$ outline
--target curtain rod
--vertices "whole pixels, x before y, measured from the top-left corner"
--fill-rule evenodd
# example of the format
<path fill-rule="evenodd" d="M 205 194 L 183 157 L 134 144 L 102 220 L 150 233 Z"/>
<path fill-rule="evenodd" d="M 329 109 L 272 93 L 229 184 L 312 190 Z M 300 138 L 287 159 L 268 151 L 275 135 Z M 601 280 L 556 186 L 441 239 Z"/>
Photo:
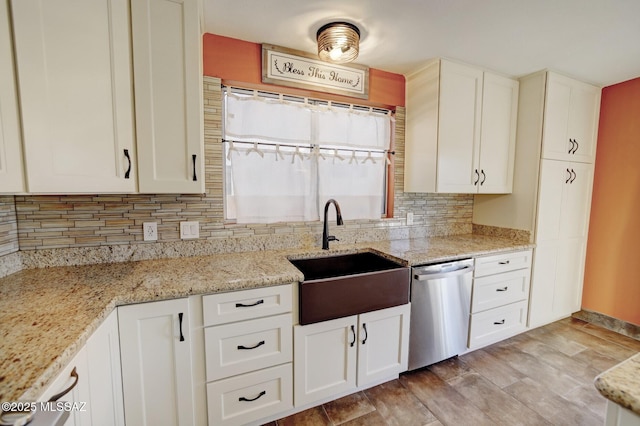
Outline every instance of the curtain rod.
<path fill-rule="evenodd" d="M 320 145 L 311 144 L 308 146 L 289 144 L 284 143 L 262 142 L 237 141 L 235 140 L 221 139 L 221 143 L 229 143 L 248 144 L 252 145 L 256 144 L 260 145 L 275 146 L 297 148 L 308 149 L 312 149 L 316 147 L 319 149 L 334 151 L 336 150 L 341 151 L 345 151 L 367 153 L 375 152 L 382 153 L 388 153 L 395 156 L 395 151 L 375 149 L 363 149 L 341 148 L 331 148 L 319 146 Z"/>

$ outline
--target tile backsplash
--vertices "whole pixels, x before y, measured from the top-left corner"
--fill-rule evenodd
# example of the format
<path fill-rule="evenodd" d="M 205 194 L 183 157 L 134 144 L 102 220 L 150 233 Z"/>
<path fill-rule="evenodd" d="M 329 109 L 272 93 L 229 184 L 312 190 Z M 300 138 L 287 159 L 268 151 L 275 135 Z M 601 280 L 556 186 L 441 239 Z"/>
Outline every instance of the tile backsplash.
<path fill-rule="evenodd" d="M 223 202 L 221 124 L 221 84 L 218 78 L 204 77 L 205 149 L 205 167 L 206 193 L 194 195 L 149 195 L 143 194 L 119 195 L 36 195 L 0 196 L 0 257 L 17 251 L 25 252 L 65 248 L 116 248 L 123 245 L 130 249 L 143 245 L 161 257 L 168 249 L 206 243 L 217 246 L 213 251 L 235 251 L 265 248 L 266 243 L 271 249 L 318 244 L 322 230 L 321 222 L 305 222 L 246 225 L 224 223 Z M 343 241 L 350 242 L 402 238 L 416 236 L 470 233 L 472 229 L 473 196 L 465 194 L 416 194 L 403 192 L 404 154 L 404 108 L 398 107 L 396 113 L 394 196 L 395 200 L 393 218 L 377 220 L 348 221 L 343 229 L 334 228 L 336 235 Z M 200 221 L 200 240 L 193 242 L 179 241 L 179 221 Z M 142 223 L 149 221 L 158 222 L 158 242 L 143 242 Z M 406 226 L 406 212 L 414 212 L 414 225 Z"/>

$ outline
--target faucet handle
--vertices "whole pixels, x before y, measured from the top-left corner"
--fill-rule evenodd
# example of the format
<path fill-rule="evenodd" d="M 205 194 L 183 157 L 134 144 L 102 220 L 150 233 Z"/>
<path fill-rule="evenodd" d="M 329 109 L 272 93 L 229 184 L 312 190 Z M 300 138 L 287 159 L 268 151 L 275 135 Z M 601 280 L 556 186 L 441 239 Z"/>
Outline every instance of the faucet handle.
<path fill-rule="evenodd" d="M 328 236 L 327 239 L 329 241 L 340 241 L 339 239 L 332 235 L 330 236 Z"/>

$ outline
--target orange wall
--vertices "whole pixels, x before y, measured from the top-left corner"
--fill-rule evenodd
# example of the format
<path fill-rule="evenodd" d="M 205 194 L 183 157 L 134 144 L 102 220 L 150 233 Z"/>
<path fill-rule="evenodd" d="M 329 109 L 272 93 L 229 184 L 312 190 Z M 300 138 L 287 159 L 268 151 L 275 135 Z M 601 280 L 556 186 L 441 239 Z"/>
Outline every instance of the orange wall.
<path fill-rule="evenodd" d="M 626 82 L 604 88 L 602 94 L 591 216 L 588 239 L 584 286 L 582 304 L 583 309 L 594 311 L 635 324 L 640 325 L 640 231 L 640 77 Z"/>
<path fill-rule="evenodd" d="M 254 43 L 207 33 L 203 38 L 203 59 L 204 75 L 218 77 L 224 80 L 246 83 L 253 85 L 262 85 L 261 78 L 261 45 Z M 371 68 L 369 79 L 369 101 L 365 103 L 377 106 L 392 107 L 405 105 L 405 80 L 403 75 L 391 73 Z M 357 103 L 364 103 L 360 100 L 331 94 L 330 99 L 343 99 L 348 102 Z M 277 86 L 279 91 L 294 92 L 305 92 L 294 89 Z M 319 98 L 327 98 L 319 93 Z"/>

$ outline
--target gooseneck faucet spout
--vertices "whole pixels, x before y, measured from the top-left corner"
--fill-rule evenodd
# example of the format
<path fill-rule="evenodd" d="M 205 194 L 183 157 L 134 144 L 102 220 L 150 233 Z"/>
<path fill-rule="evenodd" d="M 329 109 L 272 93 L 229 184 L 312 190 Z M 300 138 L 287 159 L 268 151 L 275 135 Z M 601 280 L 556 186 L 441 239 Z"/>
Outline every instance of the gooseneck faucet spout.
<path fill-rule="evenodd" d="M 343 221 L 339 205 L 335 199 L 329 199 L 326 203 L 324 209 L 324 221 L 322 243 L 322 249 L 327 250 L 329 249 L 329 241 L 339 241 L 335 236 L 329 235 L 328 228 L 328 213 L 329 205 L 333 204 L 336 210 L 337 221 L 337 225 L 339 226 L 343 225 Z"/>

